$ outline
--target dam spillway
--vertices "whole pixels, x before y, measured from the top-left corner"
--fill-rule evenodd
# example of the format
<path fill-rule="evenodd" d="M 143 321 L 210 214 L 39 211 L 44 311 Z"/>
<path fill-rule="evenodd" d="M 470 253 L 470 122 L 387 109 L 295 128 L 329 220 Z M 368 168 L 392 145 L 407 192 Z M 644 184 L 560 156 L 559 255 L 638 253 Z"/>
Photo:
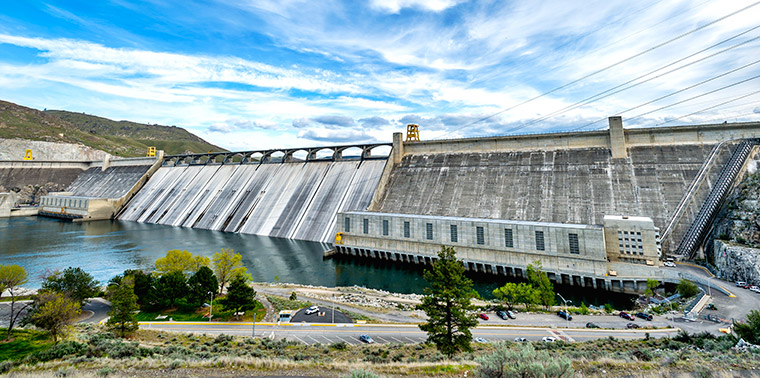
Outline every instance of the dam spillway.
<path fill-rule="evenodd" d="M 370 203 L 386 163 L 385 159 L 371 160 L 347 160 L 246 164 L 222 164 L 167 166 L 159 168 L 121 214 L 118 219 L 140 222 L 305 240 L 328 242 L 334 238 L 336 212 L 366 209 Z"/>

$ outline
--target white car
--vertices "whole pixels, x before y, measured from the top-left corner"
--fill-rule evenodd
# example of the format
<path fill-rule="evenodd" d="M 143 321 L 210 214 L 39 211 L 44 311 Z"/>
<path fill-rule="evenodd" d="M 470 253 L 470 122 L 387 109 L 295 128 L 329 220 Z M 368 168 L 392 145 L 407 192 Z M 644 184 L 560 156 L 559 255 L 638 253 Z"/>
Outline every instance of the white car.
<path fill-rule="evenodd" d="M 543 337 L 542 340 L 544 342 L 556 342 L 557 340 L 557 338 L 550 336 L 545 336 L 547 337 Z"/>
<path fill-rule="evenodd" d="M 513 340 L 516 342 L 527 342 L 528 340 L 526 338 L 522 337 L 517 337 Z"/>
<path fill-rule="evenodd" d="M 476 337 L 474 340 L 475 342 L 480 343 L 488 343 L 488 341 L 484 338 L 480 337 Z"/>
<path fill-rule="evenodd" d="M 305 314 L 308 315 L 313 314 L 319 312 L 319 307 L 315 305 L 316 306 L 312 306 L 307 309 L 306 308 Z"/>
<path fill-rule="evenodd" d="M 752 286 L 748 289 L 750 290 L 757 293 L 760 293 L 760 287 L 756 286 Z"/>
<path fill-rule="evenodd" d="M 676 264 L 672 262 L 668 261 L 667 261 L 663 263 L 664 266 L 669 267 L 676 267 Z"/>

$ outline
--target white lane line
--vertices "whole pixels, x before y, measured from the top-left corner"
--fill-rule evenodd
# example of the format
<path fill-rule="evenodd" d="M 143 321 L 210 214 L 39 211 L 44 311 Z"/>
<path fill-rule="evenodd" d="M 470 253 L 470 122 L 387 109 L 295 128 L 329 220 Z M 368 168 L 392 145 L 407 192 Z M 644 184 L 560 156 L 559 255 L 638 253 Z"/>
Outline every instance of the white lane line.
<path fill-rule="evenodd" d="M 320 342 L 313 337 L 309 335 L 305 336 L 313 341 L 313 343 L 309 343 L 310 345 L 317 344 L 317 343 L 321 344 Z"/>
<path fill-rule="evenodd" d="M 389 343 L 389 341 L 380 336 L 376 336 L 374 337 L 373 338 L 373 339 L 380 340 L 381 342 L 381 344 Z"/>
<path fill-rule="evenodd" d="M 409 337 L 403 337 L 407 340 L 412 343 L 418 343 L 419 341 L 420 340 L 416 340 Z"/>
<path fill-rule="evenodd" d="M 304 344 L 308 345 L 310 344 L 306 342 L 297 336 L 296 335 L 292 335 L 292 337 L 293 337 L 299 341 L 300 342 Z"/>
<path fill-rule="evenodd" d="M 330 344 L 334 342 L 333 340 L 328 338 L 323 335 L 318 336 L 321 337 L 326 340 L 327 343 Z"/>
<path fill-rule="evenodd" d="M 403 341 L 395 337 L 391 336 L 389 337 L 399 343 L 403 343 Z"/>

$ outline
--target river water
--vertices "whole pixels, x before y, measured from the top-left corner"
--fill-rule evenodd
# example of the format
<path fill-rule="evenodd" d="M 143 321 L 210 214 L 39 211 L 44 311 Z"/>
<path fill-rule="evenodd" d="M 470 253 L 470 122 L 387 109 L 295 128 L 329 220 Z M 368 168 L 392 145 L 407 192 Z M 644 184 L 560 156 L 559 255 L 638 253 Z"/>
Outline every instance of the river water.
<path fill-rule="evenodd" d="M 243 256 L 243 263 L 257 282 L 282 282 L 326 286 L 360 286 L 402 293 L 422 293 L 426 285 L 422 275 L 422 268 L 389 262 L 339 258 L 323 260 L 323 252 L 331 247 L 326 244 L 260 236 L 122 221 L 100 221 L 76 223 L 41 217 L 0 218 L 0 263 L 22 265 L 29 274 L 28 288 L 38 288 L 46 272 L 79 266 L 103 283 L 127 269 L 152 269 L 156 259 L 163 256 L 171 249 L 187 250 L 197 255 L 211 256 L 223 248 L 230 248 Z M 571 287 L 556 287 L 558 292 L 589 304 L 611 303 L 619 307 L 628 307 L 631 297 L 615 293 Z M 493 289 L 505 283 L 504 278 L 491 276 L 472 276 L 478 293 L 488 298 Z"/>

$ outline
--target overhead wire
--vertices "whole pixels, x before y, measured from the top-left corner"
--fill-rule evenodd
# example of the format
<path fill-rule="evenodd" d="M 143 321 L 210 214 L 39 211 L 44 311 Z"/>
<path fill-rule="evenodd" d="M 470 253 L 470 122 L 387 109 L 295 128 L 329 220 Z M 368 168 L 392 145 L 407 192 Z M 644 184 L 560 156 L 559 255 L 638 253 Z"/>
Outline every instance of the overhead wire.
<path fill-rule="evenodd" d="M 442 137 L 470 126 L 484 121 L 546 96 L 573 85 L 596 75 L 658 49 L 669 44 L 702 30 L 726 19 L 758 5 L 760 1 L 755 2 L 712 21 L 695 28 L 628 57 L 600 69 L 592 72 L 553 89 L 528 99 L 489 115 L 478 119 L 446 133 L 441 136 Z"/>
<path fill-rule="evenodd" d="M 737 101 L 756 94 L 760 93 L 760 90 L 759 90 L 740 96 L 712 106 L 681 116 L 669 120 L 663 123 L 655 125 L 658 126 L 665 124 L 687 117 L 707 111 L 735 101 Z"/>

